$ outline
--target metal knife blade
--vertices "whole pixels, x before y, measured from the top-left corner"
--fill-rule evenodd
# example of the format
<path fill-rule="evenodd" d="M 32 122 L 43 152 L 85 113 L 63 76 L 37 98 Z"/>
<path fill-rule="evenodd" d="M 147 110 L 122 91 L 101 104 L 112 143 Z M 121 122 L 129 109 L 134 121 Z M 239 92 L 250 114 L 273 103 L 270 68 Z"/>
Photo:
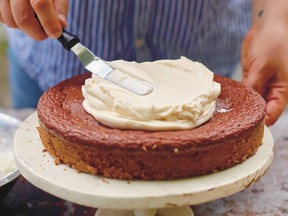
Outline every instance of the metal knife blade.
<path fill-rule="evenodd" d="M 64 29 L 62 35 L 58 39 L 61 43 L 65 49 L 70 50 L 77 56 L 82 63 L 86 70 L 118 85 L 122 87 L 139 95 L 145 95 L 150 94 L 153 90 L 153 86 L 151 83 L 141 80 L 137 79 L 126 74 L 120 71 L 115 70 L 106 63 L 101 59 L 93 54 L 88 48 L 81 44 L 78 37 L 70 33 L 65 30 Z"/>
<path fill-rule="evenodd" d="M 79 59 L 82 63 L 85 68 L 89 71 L 105 79 L 109 73 L 113 71 L 114 69 L 104 62 L 99 58 L 95 56 L 92 52 L 80 43 L 75 44 L 71 49 L 74 53 Z"/>

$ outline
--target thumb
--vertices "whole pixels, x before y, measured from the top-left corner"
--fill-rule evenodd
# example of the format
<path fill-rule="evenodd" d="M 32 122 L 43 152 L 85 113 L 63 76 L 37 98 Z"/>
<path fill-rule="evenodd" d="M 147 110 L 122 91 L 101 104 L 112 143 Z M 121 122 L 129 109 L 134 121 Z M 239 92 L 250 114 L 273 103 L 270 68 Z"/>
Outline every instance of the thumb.
<path fill-rule="evenodd" d="M 58 16 L 58 18 L 63 28 L 65 28 L 67 25 L 67 21 L 68 5 L 69 5 L 68 0 L 54 0 L 54 5 L 56 12 Z"/>

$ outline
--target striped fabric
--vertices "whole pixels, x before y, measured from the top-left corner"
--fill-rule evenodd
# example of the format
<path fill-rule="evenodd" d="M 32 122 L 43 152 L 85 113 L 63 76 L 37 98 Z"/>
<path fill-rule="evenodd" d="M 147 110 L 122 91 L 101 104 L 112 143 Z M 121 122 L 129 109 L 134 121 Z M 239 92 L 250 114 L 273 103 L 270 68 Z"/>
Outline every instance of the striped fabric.
<path fill-rule="evenodd" d="M 229 77 L 239 61 L 241 42 L 246 31 L 250 24 L 251 0 L 245 0 L 84 0 L 70 0 L 67 30 L 79 36 L 82 43 L 94 52 L 98 56 L 106 60 L 120 59 L 142 61 L 162 59 L 166 58 L 173 59 L 183 56 L 202 62 L 215 72 Z M 31 77 L 40 83 L 40 87 L 44 90 L 67 78 L 85 71 L 73 53 L 64 50 L 58 41 L 50 39 L 40 42 L 34 41 L 16 29 L 8 29 L 11 47 L 21 63 Z"/>

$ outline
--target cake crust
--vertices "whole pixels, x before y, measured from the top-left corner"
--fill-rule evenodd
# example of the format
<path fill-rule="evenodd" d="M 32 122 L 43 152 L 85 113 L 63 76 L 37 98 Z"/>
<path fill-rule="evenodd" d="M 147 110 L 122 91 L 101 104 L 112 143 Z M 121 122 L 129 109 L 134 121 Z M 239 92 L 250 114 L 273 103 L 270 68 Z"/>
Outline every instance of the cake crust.
<path fill-rule="evenodd" d="M 261 96 L 253 90 L 236 81 L 216 75 L 214 81 L 221 83 L 221 93 L 216 103 L 216 110 L 210 120 L 197 128 L 180 131 L 159 131 L 155 132 L 136 130 L 122 130 L 107 127 L 97 122 L 90 114 L 86 113 L 82 106 L 83 99 L 81 87 L 90 74 L 76 76 L 62 82 L 45 92 L 39 101 L 37 109 L 39 121 L 39 133 L 44 146 L 60 163 L 64 163 L 80 171 L 102 176 L 120 179 L 135 179 L 158 180 L 185 178 L 197 175 L 203 175 L 228 168 L 243 161 L 255 153 L 261 144 L 264 132 L 265 102 Z"/>

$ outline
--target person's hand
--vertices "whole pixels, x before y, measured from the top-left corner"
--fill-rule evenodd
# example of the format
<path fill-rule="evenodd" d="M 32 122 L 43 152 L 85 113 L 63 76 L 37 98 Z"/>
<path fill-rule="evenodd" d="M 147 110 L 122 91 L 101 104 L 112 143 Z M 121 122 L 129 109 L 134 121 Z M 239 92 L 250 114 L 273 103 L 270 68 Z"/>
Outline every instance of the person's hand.
<path fill-rule="evenodd" d="M 8 27 L 21 29 L 23 31 L 28 35 L 36 40 L 42 40 L 48 37 L 54 38 L 58 38 L 62 32 L 62 28 L 66 26 L 66 18 L 68 7 L 68 0 L 0 0 L 0 21 L 8 26 Z M 38 19 L 35 17 L 38 16 Z"/>
<path fill-rule="evenodd" d="M 267 102 L 265 122 L 267 126 L 274 124 L 284 110 L 288 100 L 288 23 L 277 20 L 270 19 L 270 20 L 254 24 L 248 32 L 242 44 L 242 57 L 243 79 L 243 83 L 251 87 L 261 94 Z"/>

